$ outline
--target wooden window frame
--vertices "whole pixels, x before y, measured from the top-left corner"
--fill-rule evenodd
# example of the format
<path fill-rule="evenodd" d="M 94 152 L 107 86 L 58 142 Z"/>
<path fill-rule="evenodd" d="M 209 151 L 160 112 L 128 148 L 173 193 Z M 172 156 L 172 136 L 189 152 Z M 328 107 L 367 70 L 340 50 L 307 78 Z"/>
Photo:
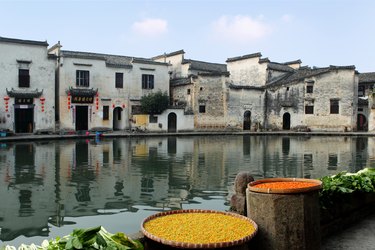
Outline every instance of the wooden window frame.
<path fill-rule="evenodd" d="M 107 106 L 103 106 L 103 120 L 109 120 L 109 106 L 105 105 Z"/>
<path fill-rule="evenodd" d="M 30 73 L 29 69 L 19 69 L 19 87 L 22 88 L 29 88 L 30 86 Z"/>
<path fill-rule="evenodd" d="M 314 114 L 314 105 L 305 105 L 305 114 Z"/>
<path fill-rule="evenodd" d="M 154 89 L 154 75 L 150 74 L 142 74 L 142 89 Z"/>
<path fill-rule="evenodd" d="M 89 87 L 90 85 L 90 72 L 87 70 L 76 70 L 76 86 L 79 87 Z"/>
<path fill-rule="evenodd" d="M 206 105 L 199 105 L 199 113 L 206 113 Z"/>
<path fill-rule="evenodd" d="M 121 72 L 116 72 L 115 75 L 115 88 L 123 88 L 124 76 L 125 75 Z"/>
<path fill-rule="evenodd" d="M 339 114 L 339 100 L 333 99 L 331 99 L 330 102 L 330 114 Z"/>

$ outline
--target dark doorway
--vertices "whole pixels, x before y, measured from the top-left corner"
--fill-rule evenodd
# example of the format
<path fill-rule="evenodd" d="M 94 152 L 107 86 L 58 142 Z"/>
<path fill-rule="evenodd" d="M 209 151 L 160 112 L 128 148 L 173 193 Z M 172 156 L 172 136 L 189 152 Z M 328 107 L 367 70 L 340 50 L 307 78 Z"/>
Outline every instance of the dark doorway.
<path fill-rule="evenodd" d="M 15 108 L 15 132 L 18 133 L 33 133 L 34 127 L 34 112 L 33 108 Z"/>
<path fill-rule="evenodd" d="M 177 115 L 174 113 L 170 113 L 168 116 L 168 132 L 175 132 L 177 131 L 176 127 L 177 129 Z"/>
<path fill-rule="evenodd" d="M 249 111 L 245 111 L 244 116 L 243 126 L 243 130 L 250 130 L 251 126 L 251 112 Z"/>
<path fill-rule="evenodd" d="M 283 116 L 283 130 L 290 130 L 290 123 L 291 117 L 289 113 L 285 113 Z"/>
<path fill-rule="evenodd" d="M 76 106 L 76 113 L 75 117 L 76 125 L 76 131 L 88 130 L 88 106 Z"/>
<path fill-rule="evenodd" d="M 357 131 L 366 131 L 368 130 L 367 125 L 367 121 L 366 117 L 362 114 L 358 114 L 357 117 Z"/>
<path fill-rule="evenodd" d="M 122 129 L 121 125 L 122 117 L 122 113 L 123 109 L 119 107 L 116 107 L 113 111 L 113 130 L 118 130 Z"/>

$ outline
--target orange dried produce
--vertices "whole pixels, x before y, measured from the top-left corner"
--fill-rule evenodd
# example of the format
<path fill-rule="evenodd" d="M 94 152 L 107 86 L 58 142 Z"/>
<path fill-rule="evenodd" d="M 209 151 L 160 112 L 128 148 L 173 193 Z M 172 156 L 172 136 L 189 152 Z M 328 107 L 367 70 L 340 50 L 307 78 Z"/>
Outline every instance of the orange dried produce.
<path fill-rule="evenodd" d="M 269 182 L 257 184 L 252 187 L 266 189 L 293 189 L 304 188 L 313 187 L 317 185 L 318 184 L 310 182 L 294 181 L 282 181 L 278 182 Z"/>

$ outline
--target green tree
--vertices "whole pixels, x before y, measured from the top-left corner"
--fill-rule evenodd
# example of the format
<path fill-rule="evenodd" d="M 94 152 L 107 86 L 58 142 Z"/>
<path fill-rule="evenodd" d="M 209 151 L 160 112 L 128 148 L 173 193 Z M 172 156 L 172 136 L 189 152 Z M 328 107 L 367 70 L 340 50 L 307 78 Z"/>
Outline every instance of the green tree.
<path fill-rule="evenodd" d="M 168 108 L 169 102 L 169 97 L 166 91 L 163 93 L 160 89 L 158 92 L 152 93 L 149 94 L 142 97 L 140 101 L 141 105 L 141 109 L 143 113 L 148 114 L 160 114 L 165 110 Z"/>

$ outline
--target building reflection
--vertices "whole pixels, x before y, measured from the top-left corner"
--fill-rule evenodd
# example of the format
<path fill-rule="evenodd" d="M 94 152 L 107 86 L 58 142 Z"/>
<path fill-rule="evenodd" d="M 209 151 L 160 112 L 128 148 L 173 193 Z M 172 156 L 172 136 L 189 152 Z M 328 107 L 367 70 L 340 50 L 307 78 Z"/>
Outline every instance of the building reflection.
<path fill-rule="evenodd" d="M 3 200 L 0 204 L 0 239 L 8 242 L 21 235 L 30 236 L 49 236 L 49 224 L 58 227 L 76 223 L 66 218 L 98 215 L 104 213 L 113 213 L 124 212 L 137 213 L 140 206 L 152 207 L 155 211 L 184 208 L 185 205 L 194 203 L 197 197 L 203 200 L 210 200 L 214 195 L 224 196 L 225 203 L 229 200 L 235 175 L 240 171 L 248 171 L 257 178 L 270 177 L 293 177 L 316 178 L 346 170 L 355 171 L 374 164 L 375 158 L 375 138 L 327 137 L 281 137 L 259 136 L 229 136 L 225 137 L 165 137 L 66 141 L 35 143 L 17 143 L 1 144 L 0 149 L 0 196 Z"/>

